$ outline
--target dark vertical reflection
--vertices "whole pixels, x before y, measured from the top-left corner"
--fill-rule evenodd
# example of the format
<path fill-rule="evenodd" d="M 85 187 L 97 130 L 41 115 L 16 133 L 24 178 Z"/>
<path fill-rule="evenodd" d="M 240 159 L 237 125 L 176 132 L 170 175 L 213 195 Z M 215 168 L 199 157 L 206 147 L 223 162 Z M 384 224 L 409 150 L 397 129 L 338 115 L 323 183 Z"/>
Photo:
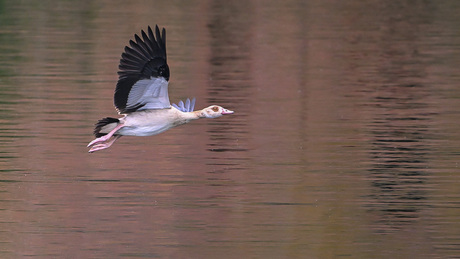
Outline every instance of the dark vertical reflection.
<path fill-rule="evenodd" d="M 368 204 L 371 211 L 378 211 L 379 218 L 378 223 L 380 231 L 390 231 L 394 228 L 400 228 L 401 224 L 416 221 L 420 218 L 420 214 L 425 205 L 428 174 L 426 170 L 429 158 L 433 151 L 429 141 L 434 138 L 433 127 L 433 118 L 436 114 L 430 104 L 431 86 L 425 83 L 426 69 L 427 65 L 420 53 L 419 39 L 423 34 L 421 27 L 431 22 L 429 14 L 430 6 L 425 3 L 419 3 L 415 6 L 407 1 L 389 3 L 383 6 L 382 20 L 383 29 L 379 46 L 382 58 L 381 63 L 376 72 L 381 79 L 381 85 L 376 87 L 375 98 L 371 101 L 375 111 L 370 127 L 372 138 L 372 148 L 370 152 L 372 164 L 370 175 L 373 188 L 371 195 L 373 201 Z"/>
<path fill-rule="evenodd" d="M 7 172 L 21 171 L 22 169 L 13 163 L 18 157 L 17 152 L 14 147 L 18 138 L 23 138 L 25 133 L 23 129 L 18 125 L 21 118 L 17 111 L 17 104 L 21 101 L 22 97 L 18 84 L 18 78 L 19 74 L 16 68 L 16 64 L 23 60 L 23 54 L 20 50 L 24 48 L 24 41 L 21 40 L 14 29 L 3 29 L 0 33 L 0 124 L 0 146 L 2 147 L 0 151 L 0 169 L 4 176 L 3 180 L 12 180 Z M 15 28 L 17 22 L 6 7 L 4 1 L 0 1 L 0 24 L 6 27 Z"/>
<path fill-rule="evenodd" d="M 215 153 L 211 156 L 214 161 L 210 164 L 227 165 L 226 169 L 233 167 L 239 167 L 240 161 L 246 157 L 235 152 L 246 152 L 246 147 L 237 143 L 244 143 L 244 134 L 247 130 L 245 121 L 251 97 L 250 89 L 251 85 L 250 52 L 253 22 L 251 18 L 254 11 L 251 2 L 244 3 L 237 1 L 212 1 L 210 8 L 211 17 L 208 25 L 210 33 L 210 45 L 211 49 L 210 58 L 210 70 L 209 75 L 210 81 L 207 99 L 209 103 L 219 104 L 230 109 L 235 110 L 235 114 L 222 120 L 208 122 L 212 125 L 209 131 L 212 140 L 209 144 L 209 151 Z M 228 163 L 229 159 L 238 161 Z"/>

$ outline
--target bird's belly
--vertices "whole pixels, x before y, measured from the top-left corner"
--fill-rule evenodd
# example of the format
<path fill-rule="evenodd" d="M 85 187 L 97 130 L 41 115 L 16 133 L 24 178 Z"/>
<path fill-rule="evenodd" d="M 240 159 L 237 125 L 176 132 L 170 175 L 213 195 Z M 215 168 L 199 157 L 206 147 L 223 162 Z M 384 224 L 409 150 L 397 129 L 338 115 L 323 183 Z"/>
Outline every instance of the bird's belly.
<path fill-rule="evenodd" d="M 158 134 L 170 129 L 176 126 L 183 124 L 188 121 L 180 118 L 175 110 L 171 109 L 161 109 L 159 110 L 147 110 L 137 113 L 128 115 L 124 120 L 125 126 L 120 129 L 117 133 L 118 135 L 137 136 L 149 136 Z"/>
<path fill-rule="evenodd" d="M 173 127 L 171 126 L 173 125 L 147 125 L 145 126 L 127 126 L 120 129 L 120 130 L 116 133 L 120 135 L 131 136 L 150 136 L 158 134 L 163 132 Z"/>

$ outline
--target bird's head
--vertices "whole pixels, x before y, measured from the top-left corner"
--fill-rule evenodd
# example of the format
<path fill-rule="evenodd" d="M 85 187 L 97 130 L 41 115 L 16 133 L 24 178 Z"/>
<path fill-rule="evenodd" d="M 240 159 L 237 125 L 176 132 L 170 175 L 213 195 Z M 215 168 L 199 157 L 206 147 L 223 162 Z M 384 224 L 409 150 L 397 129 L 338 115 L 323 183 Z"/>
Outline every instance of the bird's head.
<path fill-rule="evenodd" d="M 201 116 L 205 118 L 216 118 L 226 114 L 231 114 L 235 112 L 230 110 L 229 110 L 217 105 L 213 105 L 203 109 L 201 112 Z"/>

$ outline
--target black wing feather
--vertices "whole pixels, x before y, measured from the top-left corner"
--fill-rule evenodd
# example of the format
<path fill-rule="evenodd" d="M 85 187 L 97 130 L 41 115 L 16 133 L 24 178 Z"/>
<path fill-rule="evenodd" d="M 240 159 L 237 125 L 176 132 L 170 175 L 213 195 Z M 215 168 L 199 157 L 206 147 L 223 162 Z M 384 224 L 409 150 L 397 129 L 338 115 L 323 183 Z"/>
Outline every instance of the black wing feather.
<path fill-rule="evenodd" d="M 114 103 L 119 113 L 127 113 L 135 111 L 145 105 L 141 103 L 133 107 L 127 107 L 128 96 L 134 84 L 140 80 L 145 79 L 149 79 L 153 77 L 164 77 L 168 82 L 170 74 L 166 56 L 166 35 L 164 27 L 161 36 L 158 26 L 155 27 L 155 37 L 150 25 L 146 31 L 148 32 L 141 31 L 142 38 L 137 35 L 134 35 L 134 40 L 129 40 L 129 46 L 125 47 L 120 60 L 118 75 L 120 76 L 115 90 L 114 99 Z"/>
<path fill-rule="evenodd" d="M 150 52 L 148 47 L 147 47 L 146 43 L 142 41 L 140 37 L 137 35 L 135 35 L 135 39 L 137 44 L 140 48 L 140 49 L 145 56 L 150 56 L 154 55 L 153 52 Z"/>
<path fill-rule="evenodd" d="M 152 47 L 153 43 L 150 40 L 147 35 L 143 30 L 141 33 L 142 34 L 142 38 L 145 43 L 147 48 L 148 48 L 149 53 L 153 54 L 153 50 Z"/>

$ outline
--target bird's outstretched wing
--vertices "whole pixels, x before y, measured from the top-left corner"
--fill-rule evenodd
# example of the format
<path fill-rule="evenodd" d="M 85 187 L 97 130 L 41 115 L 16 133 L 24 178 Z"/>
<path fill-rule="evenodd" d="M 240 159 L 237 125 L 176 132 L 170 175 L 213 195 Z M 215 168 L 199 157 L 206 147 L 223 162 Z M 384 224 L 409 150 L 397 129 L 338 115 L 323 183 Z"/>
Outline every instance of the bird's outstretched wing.
<path fill-rule="evenodd" d="M 166 51 L 166 33 L 163 27 L 161 35 L 158 26 L 155 27 L 155 36 L 149 25 L 147 32 L 141 31 L 142 38 L 137 35 L 134 36 L 135 41 L 129 40 L 130 47 L 126 46 L 119 65 L 119 77 L 114 96 L 114 103 L 116 108 L 120 114 L 133 112 L 138 110 L 151 109 L 162 109 L 171 107 L 168 94 L 169 68 L 167 64 Z"/>

